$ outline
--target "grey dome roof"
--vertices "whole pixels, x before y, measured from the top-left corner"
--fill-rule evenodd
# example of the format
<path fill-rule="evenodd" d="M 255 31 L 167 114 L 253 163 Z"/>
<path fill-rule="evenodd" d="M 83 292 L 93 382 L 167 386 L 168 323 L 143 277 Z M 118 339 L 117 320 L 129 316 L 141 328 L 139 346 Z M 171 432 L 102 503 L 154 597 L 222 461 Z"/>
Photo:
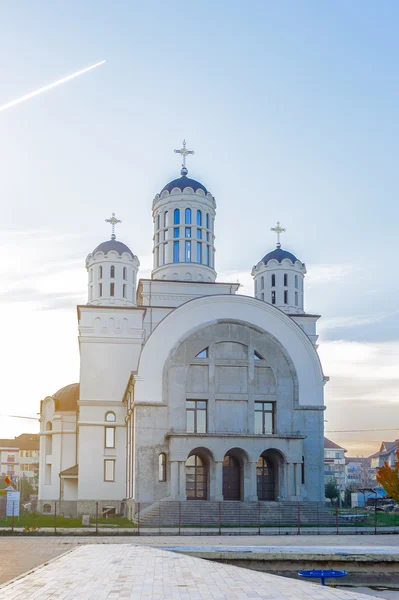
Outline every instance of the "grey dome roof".
<path fill-rule="evenodd" d="M 208 192 L 204 185 L 197 181 L 187 177 L 188 176 L 183 176 L 170 182 L 161 190 L 160 195 L 166 190 L 170 193 L 173 188 L 178 188 L 182 191 L 187 187 L 189 187 L 196 191 L 199 189 L 203 190 L 206 195 Z"/>
<path fill-rule="evenodd" d="M 280 248 L 277 248 L 272 251 L 266 254 L 261 260 L 265 265 L 271 260 L 275 260 L 280 263 L 285 259 L 289 259 L 293 264 L 299 260 L 296 256 L 289 252 Z"/>
<path fill-rule="evenodd" d="M 115 239 L 111 239 L 102 243 L 95 248 L 92 253 L 93 255 L 97 252 L 103 252 L 105 256 L 109 251 L 116 251 L 120 256 L 124 253 L 128 253 L 134 259 L 134 255 L 127 245 Z"/>

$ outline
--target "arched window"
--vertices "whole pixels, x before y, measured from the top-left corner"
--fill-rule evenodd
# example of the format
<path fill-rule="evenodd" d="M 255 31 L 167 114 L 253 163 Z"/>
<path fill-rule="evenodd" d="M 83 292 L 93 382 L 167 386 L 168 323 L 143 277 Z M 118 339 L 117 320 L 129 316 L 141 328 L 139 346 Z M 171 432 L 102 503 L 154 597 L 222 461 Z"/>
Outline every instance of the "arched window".
<path fill-rule="evenodd" d="M 164 227 L 167 227 L 168 213 L 168 211 L 165 211 L 164 216 Z"/>
<path fill-rule="evenodd" d="M 298 293 L 299 292 L 295 291 L 295 306 L 298 306 Z"/>
<path fill-rule="evenodd" d="M 298 288 L 298 275 L 295 275 L 295 288 Z"/>
<path fill-rule="evenodd" d="M 206 228 L 209 229 L 209 213 L 206 213 Z"/>
<path fill-rule="evenodd" d="M 167 471 L 166 467 L 167 465 L 166 458 L 166 454 L 164 453 L 160 453 L 158 459 L 158 466 L 159 482 L 166 482 L 167 480 Z"/>
<path fill-rule="evenodd" d="M 208 358 L 209 354 L 209 349 L 210 348 L 206 347 L 198 353 L 195 357 L 196 358 Z"/>
<path fill-rule="evenodd" d="M 110 278 L 114 278 L 115 276 L 115 266 L 113 265 L 111 265 L 110 270 Z"/>
<path fill-rule="evenodd" d="M 114 412 L 110 411 L 105 414 L 105 421 L 108 422 L 115 422 L 116 420 L 116 416 Z"/>
<path fill-rule="evenodd" d="M 50 514 L 51 512 L 51 505 L 49 504 L 44 504 L 43 507 L 43 513 Z"/>
<path fill-rule="evenodd" d="M 196 222 L 198 227 L 201 227 L 202 225 L 202 214 L 201 210 L 197 210 Z"/>
<path fill-rule="evenodd" d="M 288 286 L 288 274 L 285 273 L 284 276 L 284 286 Z"/>
<path fill-rule="evenodd" d="M 174 223 L 175 225 L 179 225 L 180 223 L 180 211 L 179 209 L 175 209 L 174 212 Z"/>
<path fill-rule="evenodd" d="M 157 220 L 157 230 L 161 229 L 160 228 L 160 216 L 158 213 Z"/>
<path fill-rule="evenodd" d="M 191 455 L 186 462 L 186 492 L 187 500 L 207 500 L 207 466 L 201 457 L 197 455 Z"/>
<path fill-rule="evenodd" d="M 257 280 L 255 279 L 254 285 L 255 291 L 255 296 L 257 293 Z"/>
<path fill-rule="evenodd" d="M 185 224 L 191 225 L 191 210 L 190 208 L 186 208 L 185 213 Z"/>
<path fill-rule="evenodd" d="M 265 289 L 264 288 L 264 276 L 261 276 L 261 290 Z"/>
<path fill-rule="evenodd" d="M 275 287 L 276 283 L 276 278 L 275 274 L 272 274 L 271 279 L 271 286 L 274 287 Z"/>

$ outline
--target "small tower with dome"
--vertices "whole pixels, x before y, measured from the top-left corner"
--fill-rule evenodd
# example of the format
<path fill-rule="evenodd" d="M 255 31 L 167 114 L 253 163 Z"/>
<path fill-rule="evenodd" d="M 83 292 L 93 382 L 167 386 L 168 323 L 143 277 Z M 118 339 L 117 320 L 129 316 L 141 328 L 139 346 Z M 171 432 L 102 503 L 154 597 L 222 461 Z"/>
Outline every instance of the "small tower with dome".
<path fill-rule="evenodd" d="M 216 210 L 216 204 L 215 199 L 202 183 L 188 177 L 188 170 L 186 166 L 186 157 L 195 152 L 186 148 L 186 142 L 184 139 L 182 148 L 174 152 L 182 156 L 183 162 L 181 172 L 181 177 L 170 182 L 154 198 L 152 208 L 154 228 L 153 249 L 153 262 L 152 279 L 165 280 L 194 281 L 214 282 L 216 278 L 215 265 L 214 225 Z"/>
<path fill-rule="evenodd" d="M 101 243 L 86 257 L 86 267 L 88 274 L 88 304 L 111 306 L 131 306 L 136 305 L 136 293 L 137 275 L 140 263 L 138 257 L 132 252 L 128 246 L 116 239 L 115 230 L 115 225 L 122 222 L 114 216 L 113 212 L 111 218 L 105 220 L 112 225 L 111 239 Z"/>
<path fill-rule="evenodd" d="M 277 222 L 277 226 L 270 229 L 277 234 L 276 248 L 272 251 L 266 254 L 252 269 L 252 275 L 254 278 L 254 294 L 257 299 L 264 301 L 275 306 L 289 314 L 304 314 L 304 277 L 306 273 L 306 266 L 293 254 L 281 248 L 280 235 L 286 230 L 280 226 L 280 222 Z"/>

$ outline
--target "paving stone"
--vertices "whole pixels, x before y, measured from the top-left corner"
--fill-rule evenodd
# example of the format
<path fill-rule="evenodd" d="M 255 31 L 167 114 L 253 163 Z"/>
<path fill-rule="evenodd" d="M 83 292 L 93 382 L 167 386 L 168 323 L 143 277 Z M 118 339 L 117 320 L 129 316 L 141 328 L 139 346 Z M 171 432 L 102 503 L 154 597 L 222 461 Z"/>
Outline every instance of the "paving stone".
<path fill-rule="evenodd" d="M 120 600 L 124 599 L 145 600 L 244 600 L 256 598 L 267 600 L 369 600 L 373 597 L 306 582 L 253 571 L 234 566 L 209 561 L 156 548 L 129 544 L 98 544 L 81 546 L 32 572 L 0 588 L 0 600 L 32 600 L 36 598 L 43 600 Z"/>

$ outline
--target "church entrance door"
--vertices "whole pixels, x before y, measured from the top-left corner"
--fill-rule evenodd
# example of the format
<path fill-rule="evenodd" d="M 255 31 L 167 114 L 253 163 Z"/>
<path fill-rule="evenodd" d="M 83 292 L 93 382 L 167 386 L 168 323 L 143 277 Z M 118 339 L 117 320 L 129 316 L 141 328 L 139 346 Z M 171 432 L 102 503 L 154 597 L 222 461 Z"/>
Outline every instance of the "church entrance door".
<path fill-rule="evenodd" d="M 223 496 L 224 500 L 240 500 L 240 488 L 241 470 L 239 461 L 234 456 L 226 455 L 223 462 Z"/>
<path fill-rule="evenodd" d="M 274 465 L 271 459 L 261 456 L 257 463 L 257 493 L 259 501 L 275 501 L 275 478 Z"/>

